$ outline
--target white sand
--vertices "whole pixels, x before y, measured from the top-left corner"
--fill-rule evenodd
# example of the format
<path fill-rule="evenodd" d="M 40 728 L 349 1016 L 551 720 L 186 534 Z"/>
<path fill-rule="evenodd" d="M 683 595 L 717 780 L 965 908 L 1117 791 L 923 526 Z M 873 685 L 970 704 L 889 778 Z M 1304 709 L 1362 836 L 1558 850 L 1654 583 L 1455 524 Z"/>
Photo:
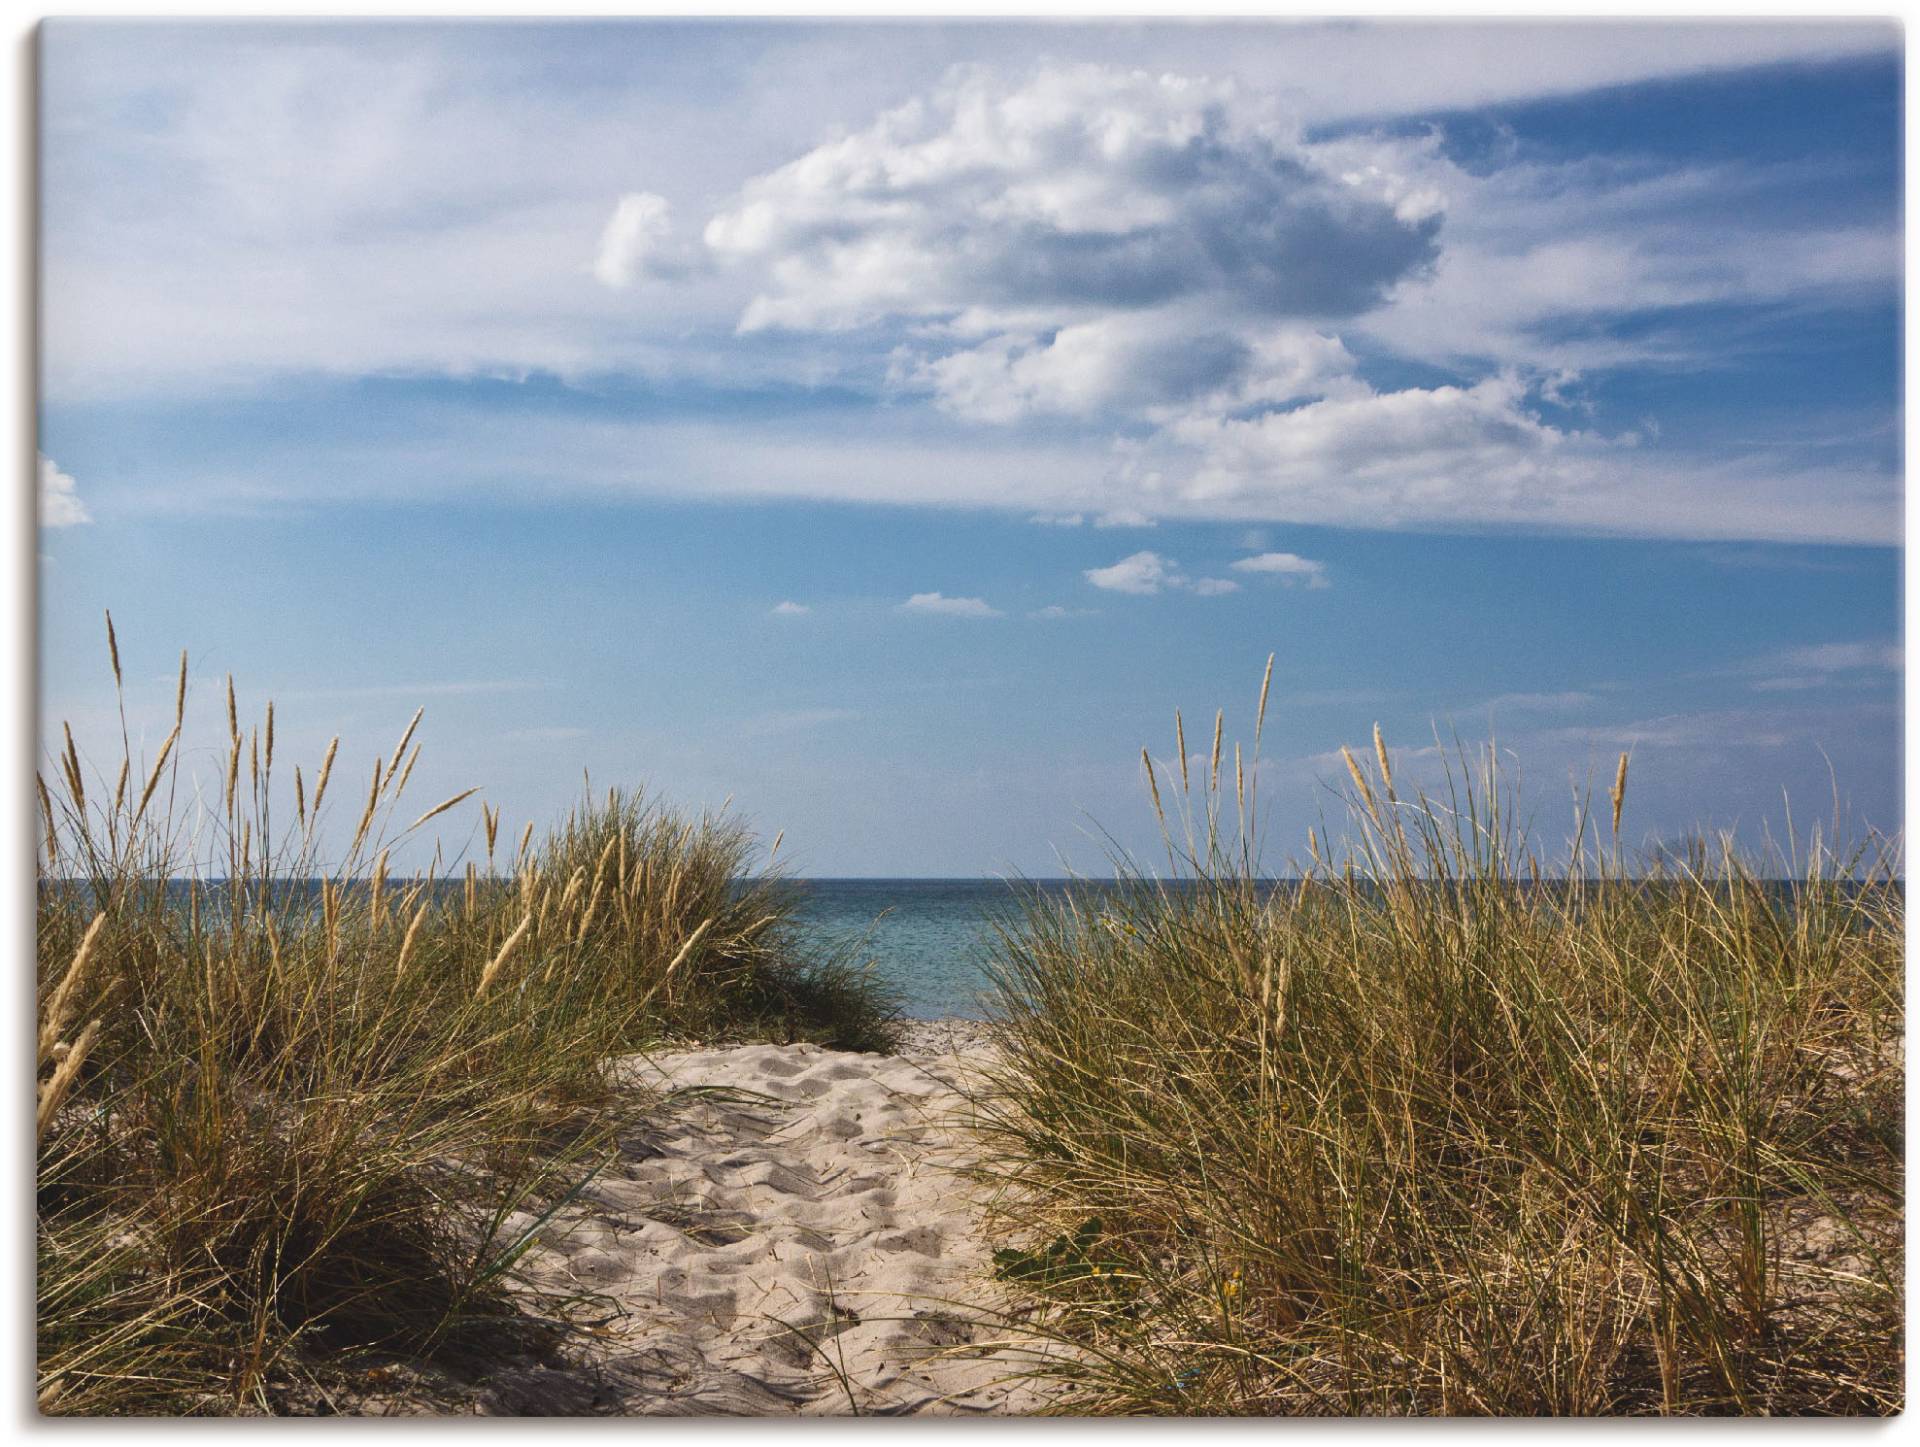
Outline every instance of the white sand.
<path fill-rule="evenodd" d="M 639 1086 L 676 1092 L 622 1148 L 620 1159 L 546 1227 L 521 1267 L 531 1287 L 548 1292 L 602 1294 L 612 1320 L 575 1369 L 541 1368 L 517 1383 L 496 1382 L 488 1410 L 689 1414 L 1020 1413 L 1044 1404 L 1044 1387 L 1022 1377 L 1039 1348 L 1006 1326 L 979 1217 L 977 1189 L 956 1173 L 971 1160 L 957 1082 L 975 1045 L 967 1030 L 922 1027 L 902 1057 L 839 1053 L 808 1045 L 756 1045 L 631 1057 L 618 1068 Z"/>

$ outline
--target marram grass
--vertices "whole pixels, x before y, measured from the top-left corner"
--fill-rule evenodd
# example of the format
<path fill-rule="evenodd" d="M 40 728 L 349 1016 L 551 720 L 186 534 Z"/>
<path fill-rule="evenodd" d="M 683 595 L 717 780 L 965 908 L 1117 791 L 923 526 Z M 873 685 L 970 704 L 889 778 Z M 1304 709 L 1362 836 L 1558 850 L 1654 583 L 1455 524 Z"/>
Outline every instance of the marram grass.
<path fill-rule="evenodd" d="M 1903 1405 L 1903 893 L 1890 846 L 1838 857 L 1816 842 L 1784 872 L 1723 845 L 1635 865 L 1622 846 L 1626 759 L 1598 817 L 1579 812 L 1570 856 L 1541 857 L 1497 769 L 1450 772 L 1437 797 L 1406 793 L 1377 730 L 1371 768 L 1349 752 L 1353 846 L 1341 856 L 1316 832 L 1305 882 L 1275 889 L 1259 878 L 1257 763 L 1224 775 L 1221 718 L 1197 790 L 1180 721 L 1171 820 L 1152 757 L 1146 765 L 1171 877 L 1036 899 L 998 947 L 1000 1062 L 981 1099 L 1007 1236 L 1002 1271 L 1069 1343 L 1062 1410 L 1142 1413 L 1887 1413 Z M 619 792 L 585 802 L 542 842 L 481 804 L 482 854 L 401 878 L 389 862 L 410 834 L 469 801 L 403 807 L 419 716 L 358 786 L 335 739 L 316 770 L 277 788 L 274 712 L 244 731 L 231 686 L 218 777 L 204 796 L 181 773 L 187 670 L 183 657 L 172 730 L 154 757 L 92 766 L 67 735 L 39 792 L 44 837 L 38 927 L 39 1403 L 67 1414 L 271 1411 L 366 1353 L 475 1354 L 563 1329 L 569 1303 L 530 1304 L 502 1290 L 526 1239 L 502 1230 L 514 1207 L 559 1199 L 601 1161 L 625 1103 L 608 1088 L 606 1060 L 670 1034 L 772 1033 L 856 1046 L 885 1043 L 887 1011 L 868 978 L 836 965 L 795 968 L 791 902 L 776 879 L 751 876 L 752 840 L 726 816 L 686 816 Z M 350 809 L 349 854 L 321 863 L 323 810 Z"/>
<path fill-rule="evenodd" d="M 1001 1062 L 982 1097 L 1005 1231 L 1033 1247 L 1002 1253 L 1002 1271 L 1076 1350 L 1065 1367 L 1061 1410 L 1153 1414 L 1889 1414 L 1903 1406 L 1903 890 L 1889 845 L 1837 858 L 1815 841 L 1784 884 L 1726 844 L 1634 867 L 1620 843 L 1626 760 L 1599 820 L 1576 818 L 1574 844 L 1552 872 L 1518 825 L 1511 790 L 1492 765 L 1450 768 L 1438 797 L 1401 795 L 1378 733 L 1373 769 L 1350 754 L 1353 852 L 1317 860 L 1297 886 L 1258 880 L 1246 799 L 1183 791 L 1166 839 L 1174 876 L 1034 897 L 997 946 Z"/>
<path fill-rule="evenodd" d="M 183 656 L 171 734 L 150 763 L 123 756 L 96 770 L 65 733 L 52 784 L 40 780 L 37 1390 L 42 1411 L 66 1414 L 264 1411 L 284 1407 L 290 1391 L 322 1390 L 330 1368 L 369 1352 L 476 1352 L 506 1335 L 523 1347 L 564 1326 L 567 1303 L 537 1314 L 501 1291 L 524 1241 L 501 1231 L 513 1208 L 557 1198 L 600 1163 L 630 1098 L 609 1089 L 608 1060 L 666 1037 L 769 1034 L 870 1049 L 888 1044 L 892 1008 L 869 976 L 840 961 L 800 963 L 790 895 L 779 879 L 754 873 L 752 836 L 725 815 L 689 816 L 616 791 L 585 802 L 541 844 L 529 825 L 511 859 L 498 856 L 498 811 L 483 814 L 485 850 L 457 884 L 391 875 L 392 851 L 472 791 L 417 813 L 402 803 L 419 716 L 348 801 L 354 826 L 346 856 L 322 860 L 323 811 L 341 795 L 336 738 L 313 776 L 277 786 L 273 710 L 244 730 L 229 680 L 226 742 L 209 808 L 181 767 L 187 674 Z"/>

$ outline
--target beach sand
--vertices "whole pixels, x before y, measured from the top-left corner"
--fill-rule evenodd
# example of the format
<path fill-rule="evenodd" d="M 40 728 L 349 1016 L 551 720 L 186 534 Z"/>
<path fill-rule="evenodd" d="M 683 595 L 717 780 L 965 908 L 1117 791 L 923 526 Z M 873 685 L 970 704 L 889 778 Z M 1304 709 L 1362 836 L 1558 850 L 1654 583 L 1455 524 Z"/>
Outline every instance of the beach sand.
<path fill-rule="evenodd" d="M 358 1403 L 347 1410 L 516 1414 L 998 1414 L 1030 1412 L 1046 1404 L 1046 1388 L 1022 1375 L 1043 1348 L 1008 1325 L 981 1225 L 979 1188 L 961 1174 L 973 1159 L 959 1086 L 982 1050 L 980 1026 L 960 1021 L 915 1023 L 900 1056 L 850 1054 L 804 1044 L 760 1044 L 652 1053 L 618 1061 L 620 1077 L 665 1099 L 621 1143 L 619 1158 L 544 1226 L 520 1267 L 524 1291 L 558 1297 L 594 1296 L 583 1315 L 605 1323 L 554 1358 L 495 1369 L 454 1402 L 436 1390 Z M 535 1223 L 526 1216 L 508 1223 L 509 1236 Z"/>

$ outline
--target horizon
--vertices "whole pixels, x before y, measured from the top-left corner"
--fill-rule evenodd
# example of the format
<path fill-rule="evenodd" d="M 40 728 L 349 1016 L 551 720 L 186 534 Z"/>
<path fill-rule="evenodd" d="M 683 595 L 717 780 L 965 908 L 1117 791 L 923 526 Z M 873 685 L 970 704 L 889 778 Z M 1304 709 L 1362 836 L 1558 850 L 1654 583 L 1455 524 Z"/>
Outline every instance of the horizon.
<path fill-rule="evenodd" d="M 1567 788 L 1600 792 L 1629 753 L 1628 848 L 1728 830 L 1747 849 L 1838 815 L 1843 833 L 1902 830 L 1902 33 L 1888 22 L 46 22 L 39 31 L 41 740 L 70 720 L 83 756 L 118 756 L 120 726 L 100 615 L 117 626 L 136 765 L 171 728 L 179 650 L 192 660 L 183 773 L 211 780 L 226 767 L 226 675 L 248 727 L 273 698 L 282 759 L 312 769 L 337 733 L 341 780 L 358 779 L 423 705 L 420 808 L 475 785 L 511 826 L 558 823 L 589 777 L 696 810 L 724 800 L 804 881 L 1087 879 L 1111 846 L 1144 861 L 1160 850 L 1140 750 L 1162 779 L 1208 769 L 1217 708 L 1230 799 L 1234 744 L 1251 745 L 1262 669 L 1276 657 L 1254 790 L 1262 836 L 1299 855 L 1376 723 L 1408 788 L 1437 785 L 1452 748 L 1496 742 L 1544 841 L 1572 832 Z M 478 836 L 471 804 L 437 832 L 449 858 Z"/>
<path fill-rule="evenodd" d="M 836 876 L 775 873 L 733 875 L 734 882 L 745 884 L 772 881 L 808 885 L 994 885 L 1016 890 L 1024 886 L 1116 885 L 1216 887 L 1219 881 L 1180 875 L 1155 874 L 1052 876 L 940 876 L 902 875 Z M 271 875 L 276 883 L 310 885 L 326 881 L 372 884 L 372 874 Z M 1326 875 L 1264 874 L 1236 877 L 1234 882 L 1261 885 L 1299 884 L 1326 879 Z M 428 875 L 388 873 L 387 883 L 430 883 L 455 887 L 464 884 L 465 875 Z M 1866 874 L 1834 874 L 1833 879 L 1870 878 L 1904 886 L 1904 866 L 1896 863 L 1869 870 Z M 168 885 L 195 885 L 210 889 L 231 883 L 230 877 L 178 874 L 165 877 Z M 1603 877 L 1596 873 L 1573 875 L 1563 872 L 1546 872 L 1524 883 L 1592 883 Z M 1793 885 L 1805 883 L 1802 875 L 1787 873 L 1754 873 L 1753 881 L 1766 885 Z M 88 883 L 85 876 L 76 875 L 41 881 L 76 887 Z M 1629 873 L 1620 877 L 1630 884 L 1645 884 L 1657 877 L 1649 873 Z M 507 877 L 496 872 L 491 878 Z"/>

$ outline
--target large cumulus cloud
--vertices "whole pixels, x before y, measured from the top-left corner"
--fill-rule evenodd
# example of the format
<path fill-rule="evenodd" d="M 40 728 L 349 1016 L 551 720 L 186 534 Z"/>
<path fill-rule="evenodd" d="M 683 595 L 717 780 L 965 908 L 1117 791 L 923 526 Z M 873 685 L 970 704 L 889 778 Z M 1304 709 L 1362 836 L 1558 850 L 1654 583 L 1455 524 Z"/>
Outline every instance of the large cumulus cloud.
<path fill-rule="evenodd" d="M 893 382 L 965 420 L 1002 426 L 1053 416 L 1108 427 L 1123 443 L 1111 476 L 1116 503 L 1163 513 L 1206 507 L 1250 515 L 1392 523 L 1458 516 L 1463 508 L 1503 518 L 1551 512 L 1556 476 L 1590 472 L 1610 444 L 1542 421 L 1526 380 L 1509 370 L 1471 384 L 1381 391 L 1366 383 L 1339 332 L 1434 271 L 1446 205 L 1423 146 L 1358 151 L 1352 143 L 1312 144 L 1276 108 L 1224 81 L 1073 65 L 1009 78 L 973 68 L 952 73 L 942 87 L 751 181 L 703 230 L 713 260 L 755 278 L 738 329 L 840 332 L 877 327 L 893 350 Z"/>
<path fill-rule="evenodd" d="M 1441 218 L 1437 195 L 1397 188 L 1391 175 L 1335 169 L 1283 116 L 1224 81 L 1083 66 L 1040 69 L 1014 81 L 977 68 L 955 71 L 939 89 L 752 181 L 705 226 L 704 241 L 715 261 L 758 276 L 740 331 L 900 328 L 894 376 L 962 417 L 1003 424 L 1036 414 L 1151 413 L 1206 397 L 1223 406 L 1287 400 L 1351 362 L 1324 327 L 1377 305 L 1387 291 L 1433 264 Z"/>
<path fill-rule="evenodd" d="M 1207 294 L 1259 316 L 1340 317 L 1372 306 L 1389 285 L 1433 260 L 1439 221 L 1430 200 L 1391 197 L 1367 177 L 1331 173 L 1286 123 L 1223 82 L 1078 66 L 1040 71 L 1012 85 L 979 68 L 957 72 L 933 95 L 885 113 L 868 128 L 823 145 L 746 185 L 736 205 L 711 218 L 706 244 L 723 259 L 767 263 L 770 281 L 744 312 L 742 328 L 858 326 L 891 316 L 948 317 L 972 313 L 1050 321 L 1083 309 L 1140 309 Z"/>

